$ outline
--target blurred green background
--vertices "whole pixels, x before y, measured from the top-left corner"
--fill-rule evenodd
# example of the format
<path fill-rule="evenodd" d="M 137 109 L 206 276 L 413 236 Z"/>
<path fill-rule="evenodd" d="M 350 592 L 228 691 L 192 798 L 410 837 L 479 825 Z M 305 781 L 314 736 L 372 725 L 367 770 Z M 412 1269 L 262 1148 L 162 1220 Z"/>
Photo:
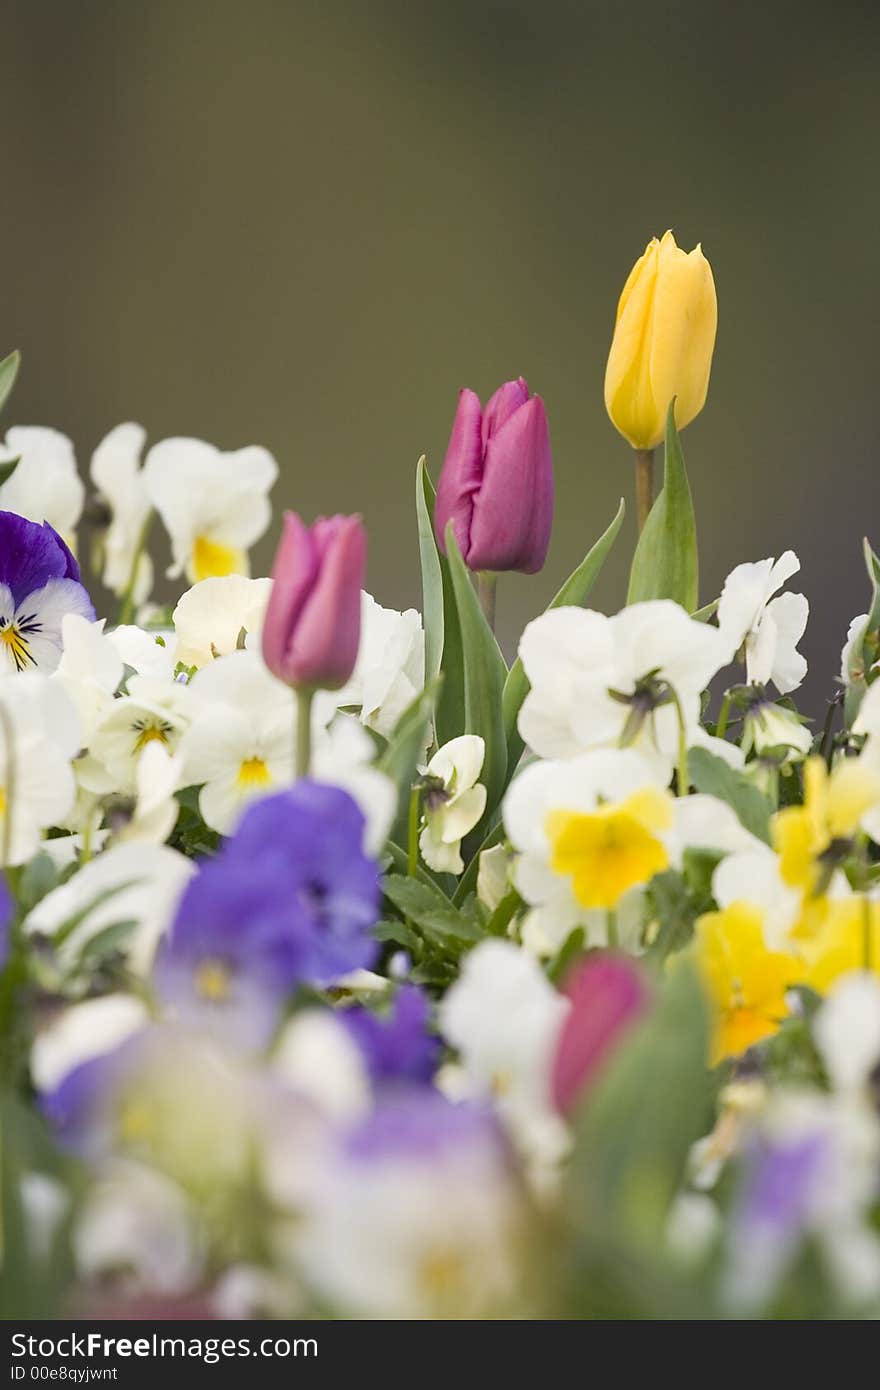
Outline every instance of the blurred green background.
<path fill-rule="evenodd" d="M 73 436 L 82 466 L 106 429 L 126 418 L 143 422 L 153 439 L 188 432 L 230 448 L 258 441 L 277 454 L 283 473 L 274 500 L 305 513 L 360 509 L 371 530 L 369 585 L 381 602 L 399 607 L 419 601 L 411 474 L 423 450 L 438 474 L 460 385 L 486 394 L 520 372 L 548 402 L 557 478 L 557 518 L 548 566 L 538 579 L 503 582 L 499 629 L 508 648 L 631 491 L 631 456 L 603 412 L 602 377 L 618 292 L 648 237 L 671 226 L 686 248 L 701 240 L 716 274 L 721 319 L 708 407 L 684 438 L 702 541 L 701 599 L 710 600 L 733 564 L 795 547 L 812 607 L 808 704 L 817 715 L 831 691 L 847 620 L 866 605 L 861 535 L 880 543 L 877 478 L 879 9 L 871 3 L 681 4 L 371 0 L 367 3 L 30 0 L 3 5 L 3 351 L 20 346 L 25 367 L 4 422 L 52 424 Z M 634 520 L 593 597 L 611 611 L 622 603 Z M 255 555 L 255 573 L 269 566 L 278 522 Z"/>

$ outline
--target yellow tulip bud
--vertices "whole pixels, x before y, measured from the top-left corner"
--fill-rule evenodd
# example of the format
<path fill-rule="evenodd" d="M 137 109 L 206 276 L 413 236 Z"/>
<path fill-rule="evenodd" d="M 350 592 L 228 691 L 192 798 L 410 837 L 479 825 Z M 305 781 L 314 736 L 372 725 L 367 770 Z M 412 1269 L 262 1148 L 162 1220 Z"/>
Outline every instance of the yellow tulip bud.
<path fill-rule="evenodd" d="M 700 412 L 706 400 L 717 325 L 717 300 L 711 268 L 698 244 L 689 254 L 678 247 L 670 230 L 660 240 L 652 239 L 630 273 L 619 300 L 616 324 L 605 375 L 605 404 L 613 424 L 635 449 L 651 450 L 663 439 L 669 402 L 675 397 L 676 426 L 681 430 Z"/>

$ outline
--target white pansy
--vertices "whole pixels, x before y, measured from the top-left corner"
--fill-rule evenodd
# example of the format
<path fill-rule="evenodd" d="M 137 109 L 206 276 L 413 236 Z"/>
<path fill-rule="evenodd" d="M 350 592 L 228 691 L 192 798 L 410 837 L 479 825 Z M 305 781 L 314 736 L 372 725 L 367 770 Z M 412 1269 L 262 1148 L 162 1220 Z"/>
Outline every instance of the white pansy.
<path fill-rule="evenodd" d="M 423 823 L 419 838 L 419 849 L 425 862 L 434 872 L 462 873 L 464 866 L 461 854 L 461 841 L 478 823 L 485 809 L 487 794 L 485 786 L 478 782 L 485 756 L 485 741 L 477 735 L 462 735 L 448 742 L 435 753 L 428 764 L 423 802 Z"/>
<path fill-rule="evenodd" d="M 559 1161 L 568 1148 L 568 1133 L 551 1100 L 551 1068 L 562 1026 L 571 1002 L 552 987 L 534 957 L 507 940 L 486 940 L 464 957 L 460 974 L 440 1004 L 439 1022 L 442 1035 L 458 1052 L 473 1095 L 492 1098 L 536 1177 Z"/>
<path fill-rule="evenodd" d="M 95 1181 L 89 1188 L 71 1235 L 76 1270 L 83 1280 L 116 1279 L 124 1269 L 126 1290 L 169 1296 L 187 1291 L 199 1275 L 201 1255 L 194 1212 L 182 1190 L 154 1168 L 117 1158 L 100 1170 Z"/>
<path fill-rule="evenodd" d="M 253 647 L 259 638 L 272 585 L 271 578 L 250 579 L 238 573 L 205 579 L 193 586 L 182 595 L 175 608 L 172 617 L 177 640 L 175 652 L 176 660 L 187 666 L 202 667 L 218 656 L 229 654 L 236 650 L 242 631 L 248 635 L 248 647 Z"/>
<path fill-rule="evenodd" d="M 747 752 L 753 750 L 760 757 L 771 750 L 787 749 L 785 761 L 789 762 L 805 758 L 811 750 L 813 737 L 808 726 L 803 723 L 795 712 L 769 700 L 763 699 L 750 706 L 745 715 L 743 742 Z"/>
<path fill-rule="evenodd" d="M 45 676 L 35 672 L 0 681 L 0 864 L 19 865 L 35 854 L 45 830 L 62 823 L 75 804 L 76 787 L 71 762 L 80 748 L 80 728 L 76 710 L 62 688 Z"/>
<path fill-rule="evenodd" d="M 839 678 L 842 685 L 849 686 L 854 677 L 860 677 L 867 674 L 858 669 L 861 665 L 860 654 L 856 670 L 852 669 L 857 653 L 863 642 L 869 614 L 860 614 L 852 619 L 848 628 L 846 640 L 841 651 L 841 660 Z"/>
<path fill-rule="evenodd" d="M 137 674 L 159 680 L 171 680 L 177 665 L 176 645 L 178 640 L 171 630 L 152 631 L 133 624 L 126 624 L 111 629 L 106 635 L 124 664 Z"/>
<path fill-rule="evenodd" d="M 89 746 L 89 754 L 78 765 L 78 776 L 83 787 L 98 794 L 109 792 L 134 795 L 136 791 L 137 766 L 141 754 L 150 742 L 160 742 L 172 753 L 176 751 L 196 706 L 191 689 L 185 683 L 136 675 L 128 681 L 127 694 L 117 699 L 95 728 Z"/>
<path fill-rule="evenodd" d="M 225 453 L 212 445 L 194 438 L 171 438 L 154 445 L 147 454 L 144 467 L 144 482 L 148 498 L 160 516 L 171 541 L 172 563 L 168 573 L 171 578 L 185 573 L 192 583 L 209 577 L 248 571 L 248 549 L 265 533 L 272 515 L 268 495 L 277 477 L 277 464 L 269 451 L 256 445 Z"/>
<path fill-rule="evenodd" d="M 805 630 L 809 612 L 808 602 L 804 594 L 786 593 L 773 597 L 788 579 L 800 570 L 800 563 L 793 551 L 787 551 L 777 560 L 769 559 L 737 566 L 726 579 L 718 606 L 718 626 L 735 652 L 744 646 L 747 681 L 765 686 L 771 680 L 783 695 L 799 687 L 806 673 L 807 663 L 795 648 Z"/>
<path fill-rule="evenodd" d="M 115 694 L 123 677 L 123 661 L 104 630 L 104 620 L 93 622 L 75 614 L 67 614 L 62 621 L 62 656 L 52 679 L 61 686 L 77 709 L 81 725 L 83 745 L 88 744 L 96 727 L 112 708 Z"/>
<path fill-rule="evenodd" d="M 135 843 L 112 846 L 89 861 L 70 879 L 45 896 L 25 919 L 24 931 L 51 937 L 72 917 L 82 917 L 78 925 L 57 949 L 62 965 L 73 969 L 87 943 L 109 926 L 128 920 L 137 924 L 121 944 L 130 968 L 141 976 L 150 970 L 159 940 L 171 922 L 184 889 L 195 870 L 193 862 L 169 846 Z"/>
<path fill-rule="evenodd" d="M 603 945 L 607 943 L 608 909 L 616 910 L 618 938 L 629 949 L 639 949 L 638 889 L 670 861 L 670 844 L 674 821 L 674 798 L 667 792 L 665 776 L 658 774 L 656 763 L 631 749 L 599 750 L 570 760 L 535 763 L 522 770 L 508 789 L 502 808 L 507 835 L 517 854 L 513 870 L 513 882 L 530 908 L 523 930 L 533 949 L 548 954 L 560 947 L 574 928 L 583 926 L 589 945 Z M 570 872 L 554 865 L 561 840 L 552 834 L 556 820 L 573 823 L 590 822 L 594 833 L 588 860 L 580 866 L 585 882 L 576 889 L 574 864 Z M 605 821 L 613 815 L 623 817 L 609 842 Z M 633 835 L 637 842 L 635 855 L 623 840 Z M 603 868 L 602 882 L 595 871 Z"/>
<path fill-rule="evenodd" d="M 328 712 L 336 708 L 357 707 L 363 723 L 386 737 L 390 735 L 400 716 L 424 686 L 424 638 L 420 613 L 412 609 L 400 612 L 382 607 L 366 592 L 361 593 L 361 635 L 356 665 L 350 679 L 339 692 L 318 695 L 319 708 Z"/>
<path fill-rule="evenodd" d="M 542 758 L 571 758 L 589 749 L 619 746 L 623 741 L 654 759 L 665 775 L 669 775 L 676 759 L 679 739 L 679 715 L 668 694 L 670 687 L 679 699 L 689 745 L 706 737 L 699 726 L 701 693 L 731 655 L 731 643 L 714 626 L 691 619 L 682 607 L 668 600 L 658 600 L 631 605 L 611 618 L 595 611 L 569 607 L 553 608 L 526 626 L 518 650 L 531 687 L 519 713 L 518 728 L 526 743 Z"/>
<path fill-rule="evenodd" d="M 91 458 L 90 475 L 98 493 L 110 510 L 110 521 L 101 538 L 103 584 L 119 597 L 131 587 L 131 598 L 137 605 L 145 600 L 151 589 L 153 577 L 152 561 L 143 543 L 146 524 L 151 510 L 140 462 L 147 432 L 138 423 L 122 423 L 110 431 L 96 448 Z M 137 556 L 137 574 L 133 570 Z"/>
<path fill-rule="evenodd" d="M 230 832 L 248 803 L 292 785 L 294 705 L 291 691 L 268 671 L 259 651 L 241 650 L 213 660 L 196 673 L 189 685 L 195 708 L 193 722 L 181 744 L 186 784 L 201 784 L 200 809 L 208 825 L 224 834 Z M 357 801 L 365 817 L 365 845 L 369 853 L 378 853 L 386 841 L 396 809 L 397 792 L 391 779 L 371 765 L 375 750 L 369 735 L 355 720 L 340 713 L 326 729 L 313 718 L 312 779 L 344 788 Z"/>
<path fill-rule="evenodd" d="M 112 1051 L 133 1034 L 140 1031 L 149 1021 L 149 1011 L 142 1001 L 129 994 L 116 993 L 102 996 L 72 1005 L 53 1017 L 45 1028 L 38 1032 L 31 1049 L 30 1068 L 32 1080 L 37 1090 L 45 1093 L 54 1090 L 66 1076 L 88 1061 Z"/>
<path fill-rule="evenodd" d="M 844 1091 L 858 1090 L 866 1086 L 872 1073 L 880 1061 L 880 981 L 866 970 L 843 975 L 833 985 L 813 1019 L 813 1032 L 815 1041 L 833 1086 Z"/>
<path fill-rule="evenodd" d="M 376 749 L 371 737 L 354 718 L 340 713 L 327 728 L 314 728 L 310 777 L 317 781 L 339 787 L 348 792 L 358 804 L 365 818 L 364 845 L 366 853 L 377 856 L 383 851 L 397 811 L 397 788 L 392 779 L 372 765 Z"/>
<path fill-rule="evenodd" d="M 478 899 L 490 912 L 494 912 L 510 889 L 511 857 L 505 845 L 496 845 L 480 853 L 476 890 Z"/>
<path fill-rule="evenodd" d="M 131 815 L 113 835 L 114 843 L 140 842 L 158 845 L 164 843 L 174 828 L 180 808 L 174 794 L 184 785 L 184 762 L 181 754 L 170 754 L 165 746 L 156 740 L 146 745 L 138 759 L 135 776 L 135 802 Z"/>
<path fill-rule="evenodd" d="M 34 426 L 10 428 L 0 449 L 0 464 L 18 458 L 19 462 L 12 474 L 0 487 L 0 510 L 13 512 L 37 523 L 47 522 L 69 542 L 73 539 L 82 510 L 85 489 L 77 471 L 74 449 L 70 439 L 54 429 Z"/>
<path fill-rule="evenodd" d="M 240 650 L 214 660 L 195 674 L 189 688 L 198 708 L 181 745 L 187 783 L 201 785 L 200 810 L 207 824 L 222 834 L 230 832 L 247 803 L 290 784 L 292 777 L 293 743 L 293 698 L 289 689 L 270 674 L 258 652 Z"/>

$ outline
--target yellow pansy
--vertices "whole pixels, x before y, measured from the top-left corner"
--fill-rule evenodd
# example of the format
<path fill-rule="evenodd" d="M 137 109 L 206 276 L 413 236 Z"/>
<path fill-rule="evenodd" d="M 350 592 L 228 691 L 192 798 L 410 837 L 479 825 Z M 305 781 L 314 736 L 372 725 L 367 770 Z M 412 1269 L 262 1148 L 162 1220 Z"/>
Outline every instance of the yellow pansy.
<path fill-rule="evenodd" d="M 571 877 L 575 898 L 585 908 L 614 908 L 630 888 L 646 882 L 669 865 L 668 850 L 658 833 L 670 828 L 673 816 L 672 799 L 666 791 L 649 786 L 616 803 L 600 805 L 593 811 L 555 810 L 547 815 L 546 830 L 551 848 L 551 868 L 557 873 Z"/>
<path fill-rule="evenodd" d="M 711 268 L 699 245 L 689 253 L 678 247 L 670 230 L 660 240 L 652 239 L 630 273 L 619 300 L 616 323 L 605 376 L 605 404 L 612 422 L 635 449 L 653 449 L 663 438 L 668 406 L 674 397 L 676 425 L 682 430 L 701 410 L 706 400 L 717 325 L 717 301 Z"/>
<path fill-rule="evenodd" d="M 804 982 L 819 993 L 825 993 L 840 976 L 854 971 L 870 969 L 880 974 L 880 902 L 858 895 L 827 902 L 822 927 L 809 951 L 808 964 Z"/>
<path fill-rule="evenodd" d="M 819 891 L 824 875 L 821 859 L 836 841 L 847 841 L 854 835 L 865 812 L 880 800 L 880 774 L 860 758 L 840 760 L 829 775 L 822 757 L 811 757 L 804 766 L 804 804 L 783 809 L 773 819 L 773 840 L 780 857 L 780 871 L 785 883 L 809 893 Z"/>
<path fill-rule="evenodd" d="M 803 967 L 794 957 L 769 950 L 765 943 L 762 912 L 756 905 L 737 900 L 723 910 L 706 914 L 696 923 L 692 954 L 714 1014 L 714 1033 L 709 1061 L 713 1066 L 726 1057 L 739 1055 L 751 1046 L 775 1032 L 779 1024 L 789 1013 L 785 992 L 802 977 Z"/>

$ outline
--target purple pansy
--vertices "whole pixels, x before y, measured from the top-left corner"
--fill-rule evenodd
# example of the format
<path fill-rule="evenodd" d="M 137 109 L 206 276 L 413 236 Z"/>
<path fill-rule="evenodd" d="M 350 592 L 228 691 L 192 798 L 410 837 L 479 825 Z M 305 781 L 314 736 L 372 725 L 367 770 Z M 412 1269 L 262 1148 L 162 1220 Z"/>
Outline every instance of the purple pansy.
<path fill-rule="evenodd" d="M 71 612 L 93 621 L 96 615 L 90 599 L 81 582 L 77 562 L 62 538 L 48 523 L 38 524 L 13 513 L 0 511 L 0 673 L 38 669 L 50 672 L 57 667 L 62 651 L 62 619 Z"/>
<path fill-rule="evenodd" d="M 301 781 L 293 789 L 264 799 L 246 811 L 239 828 L 216 857 L 204 863 L 185 891 L 169 935 L 158 955 L 154 978 L 158 995 L 168 1011 L 190 1025 L 219 1032 L 248 1047 L 260 1047 L 269 1040 L 284 1001 L 298 984 L 327 985 L 350 971 L 372 965 L 379 947 L 370 931 L 377 918 L 380 892 L 378 866 L 362 852 L 364 817 L 349 795 L 338 788 Z"/>
<path fill-rule="evenodd" d="M 378 1162 L 400 1157 L 417 1163 L 434 1161 L 468 1148 L 470 1144 L 487 1145 L 497 1148 L 500 1156 L 506 1152 L 506 1145 L 496 1120 L 489 1108 L 475 1102 L 452 1102 L 437 1091 L 423 1088 L 401 1088 L 387 1093 L 364 1121 L 348 1134 L 344 1141 L 344 1150 L 350 1158 L 372 1162 Z"/>
<path fill-rule="evenodd" d="M 359 1048 L 374 1083 L 397 1081 L 428 1084 L 433 1080 L 440 1048 L 440 1040 L 428 1031 L 430 1007 L 427 997 L 418 987 L 410 985 L 399 989 L 389 1014 L 382 1016 L 360 1006 L 348 1009 L 337 1015 Z"/>

